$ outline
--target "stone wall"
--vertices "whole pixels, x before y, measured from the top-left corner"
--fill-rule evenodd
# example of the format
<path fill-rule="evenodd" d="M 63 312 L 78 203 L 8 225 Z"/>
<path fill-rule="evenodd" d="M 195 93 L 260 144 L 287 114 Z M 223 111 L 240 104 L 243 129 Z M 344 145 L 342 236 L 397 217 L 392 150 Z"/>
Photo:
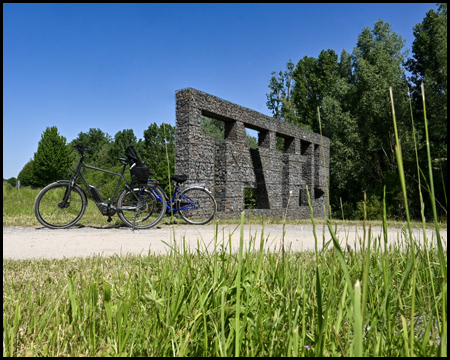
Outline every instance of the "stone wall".
<path fill-rule="evenodd" d="M 329 139 L 312 132 L 194 89 L 188 88 L 176 92 L 176 141 L 175 174 L 187 174 L 189 178 L 186 184 L 202 183 L 211 188 L 217 201 L 219 218 L 236 217 L 244 210 L 244 188 L 256 188 L 257 210 L 245 210 L 248 215 L 266 215 L 271 217 L 310 218 L 306 186 L 310 195 L 315 217 L 324 217 L 324 207 L 327 203 L 327 182 L 329 178 L 329 160 L 330 144 Z M 224 140 L 216 140 L 210 136 L 202 133 L 202 120 L 204 116 L 225 122 Z M 259 131 L 258 147 L 250 148 L 247 143 L 245 127 Z M 276 149 L 276 136 L 284 138 L 284 152 Z"/>

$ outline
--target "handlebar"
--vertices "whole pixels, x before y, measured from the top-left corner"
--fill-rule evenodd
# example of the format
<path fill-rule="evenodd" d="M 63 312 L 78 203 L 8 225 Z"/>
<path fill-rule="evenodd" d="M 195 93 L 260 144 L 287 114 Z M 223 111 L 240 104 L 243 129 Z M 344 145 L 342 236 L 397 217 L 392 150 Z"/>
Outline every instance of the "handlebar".
<path fill-rule="evenodd" d="M 91 153 L 92 155 L 93 151 L 92 150 L 79 144 L 78 142 L 73 148 L 74 149 L 75 149 L 81 153 L 82 155 L 85 152 Z"/>

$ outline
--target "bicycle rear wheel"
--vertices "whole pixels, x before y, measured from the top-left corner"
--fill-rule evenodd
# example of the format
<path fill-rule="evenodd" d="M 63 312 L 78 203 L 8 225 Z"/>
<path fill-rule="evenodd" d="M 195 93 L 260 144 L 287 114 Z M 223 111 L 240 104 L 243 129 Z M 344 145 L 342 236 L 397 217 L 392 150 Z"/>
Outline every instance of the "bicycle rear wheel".
<path fill-rule="evenodd" d="M 36 198 L 34 208 L 36 219 L 43 225 L 52 229 L 60 229 L 70 227 L 79 221 L 84 214 L 87 204 L 87 200 L 83 191 L 76 185 L 72 187 L 67 202 L 63 205 L 63 200 L 69 188 L 69 182 L 55 182 L 43 188 Z"/>
<path fill-rule="evenodd" d="M 160 189 L 158 188 L 151 189 L 145 186 L 141 187 L 133 187 L 132 191 L 125 189 L 119 195 L 117 203 L 117 213 L 120 219 L 127 225 L 139 229 L 147 229 L 152 227 L 159 223 L 163 217 L 166 211 L 165 201 L 163 204 L 164 195 Z"/>
<path fill-rule="evenodd" d="M 216 211 L 216 203 L 214 198 L 211 193 L 202 187 L 193 186 L 195 187 L 189 187 L 180 194 L 177 200 L 177 207 L 179 210 L 180 216 L 187 222 L 191 224 L 198 225 L 206 224 L 212 220 Z"/>

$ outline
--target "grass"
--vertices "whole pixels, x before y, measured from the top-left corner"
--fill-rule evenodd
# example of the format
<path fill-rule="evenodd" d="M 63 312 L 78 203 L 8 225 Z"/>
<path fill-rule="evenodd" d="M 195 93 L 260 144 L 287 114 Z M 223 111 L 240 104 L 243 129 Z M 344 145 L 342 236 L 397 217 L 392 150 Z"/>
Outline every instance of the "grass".
<path fill-rule="evenodd" d="M 331 250 L 319 249 L 316 241 L 315 251 L 295 252 L 285 248 L 283 240 L 277 252 L 266 251 L 264 229 L 259 237 L 244 238 L 244 212 L 240 220 L 241 233 L 239 249 L 231 249 L 231 239 L 219 234 L 219 221 L 215 223 L 214 251 L 208 252 L 206 242 L 199 240 L 195 251 L 191 250 L 184 240 L 173 247 L 168 246 L 166 255 L 153 254 L 102 256 L 43 260 L 17 260 L 3 259 L 3 356 L 306 356 L 380 356 L 384 357 L 411 356 L 447 356 L 447 259 L 440 235 L 436 214 L 434 218 L 435 237 L 420 242 L 412 236 L 411 227 L 415 225 L 408 218 L 398 242 L 388 245 L 386 207 L 384 202 L 383 233 L 376 237 L 372 235 L 370 222 L 363 220 L 364 235 L 361 247 L 352 251 L 343 250 L 334 232 L 335 220 L 316 220 L 311 207 L 311 218 L 314 234 L 317 223 L 328 227 L 332 239 Z M 33 190 L 25 189 L 4 195 L 4 211 L 10 224 L 17 225 L 34 214 L 24 214 L 10 202 L 23 205 L 33 197 Z M 397 137 L 397 163 L 402 168 L 401 148 Z M 87 216 L 87 223 L 99 220 Z M 393 118 L 395 128 L 395 110 L 392 102 Z M 434 183 L 430 172 L 429 184 Z M 404 176 L 400 175 L 404 190 Z"/>

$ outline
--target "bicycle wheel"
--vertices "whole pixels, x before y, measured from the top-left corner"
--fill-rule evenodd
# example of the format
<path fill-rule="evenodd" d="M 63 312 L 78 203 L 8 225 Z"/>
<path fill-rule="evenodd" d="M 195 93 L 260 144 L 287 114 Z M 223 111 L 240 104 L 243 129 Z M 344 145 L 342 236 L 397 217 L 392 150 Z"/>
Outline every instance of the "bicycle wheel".
<path fill-rule="evenodd" d="M 71 189 L 68 200 L 64 206 L 62 203 L 63 199 L 68 190 L 69 182 L 57 182 L 49 185 L 42 189 L 36 198 L 34 208 L 36 219 L 43 225 L 52 229 L 58 229 L 67 228 L 78 222 L 84 214 L 87 204 L 87 200 L 85 194 L 78 185 L 73 186 Z"/>
<path fill-rule="evenodd" d="M 198 225 L 206 224 L 212 220 L 216 211 L 216 204 L 215 200 L 209 191 L 201 187 L 197 187 L 189 187 L 180 194 L 177 200 L 177 207 L 179 210 L 180 216 L 187 222 L 191 224 Z"/>
<path fill-rule="evenodd" d="M 125 189 L 119 195 L 117 203 L 117 213 L 120 219 L 127 225 L 139 229 L 147 229 L 152 227 L 161 221 L 166 211 L 166 205 L 160 200 L 164 198 L 164 193 L 158 188 L 150 189 L 146 187 L 134 187 L 132 191 Z"/>

